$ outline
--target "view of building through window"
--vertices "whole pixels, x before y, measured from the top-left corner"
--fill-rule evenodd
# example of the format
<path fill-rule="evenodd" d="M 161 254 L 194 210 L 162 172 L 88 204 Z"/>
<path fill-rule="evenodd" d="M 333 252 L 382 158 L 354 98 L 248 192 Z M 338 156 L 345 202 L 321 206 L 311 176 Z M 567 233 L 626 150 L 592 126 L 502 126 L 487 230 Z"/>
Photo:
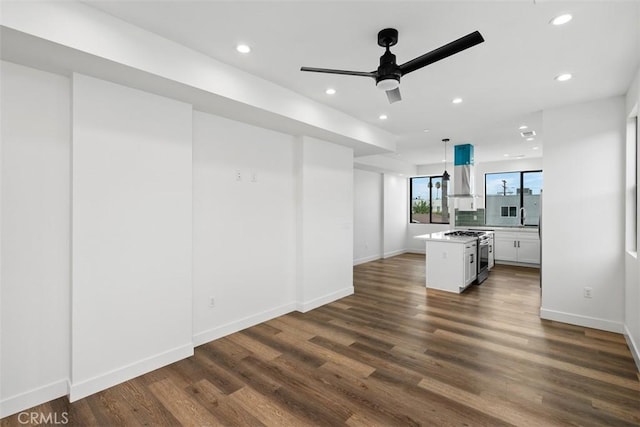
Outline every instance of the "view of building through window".
<path fill-rule="evenodd" d="M 449 223 L 448 190 L 448 182 L 442 180 L 442 176 L 436 176 L 432 177 L 416 177 L 410 179 L 410 223 Z"/>
<path fill-rule="evenodd" d="M 485 225 L 499 226 L 538 225 L 541 211 L 541 201 L 543 186 L 543 171 L 520 171 L 516 172 L 494 173 L 485 174 Z"/>

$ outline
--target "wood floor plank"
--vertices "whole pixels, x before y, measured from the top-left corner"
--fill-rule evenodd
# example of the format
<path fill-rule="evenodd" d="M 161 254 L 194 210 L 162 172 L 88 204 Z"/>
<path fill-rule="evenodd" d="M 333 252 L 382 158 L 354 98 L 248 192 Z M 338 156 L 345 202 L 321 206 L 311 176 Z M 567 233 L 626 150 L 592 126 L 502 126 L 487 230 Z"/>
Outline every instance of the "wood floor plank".
<path fill-rule="evenodd" d="M 251 352 L 255 356 L 264 360 L 271 360 L 281 355 L 282 353 L 273 349 L 269 346 L 265 345 L 258 341 L 249 337 L 244 334 L 239 333 L 237 334 L 233 334 L 227 338 L 232 342 L 243 347 Z"/>
<path fill-rule="evenodd" d="M 189 394 L 176 385 L 169 379 L 165 379 L 149 386 L 149 388 L 163 404 L 181 424 L 186 425 L 213 426 L 223 425 L 212 413 L 208 411 L 199 403 L 190 397 Z"/>
<path fill-rule="evenodd" d="M 640 376 L 623 335 L 540 319 L 539 269 L 497 265 L 482 286 L 472 286 L 461 295 L 425 288 L 425 255 L 407 254 L 354 266 L 354 294 L 305 313 L 293 312 L 197 347 L 193 356 L 70 404 L 64 397 L 30 409 L 47 414 L 68 415 L 70 426 L 201 425 L 266 426 L 341 426 L 472 425 L 565 426 L 640 426 Z M 17 414 L 0 420 L 1 427 L 21 426 Z"/>
<path fill-rule="evenodd" d="M 189 394 L 218 419 L 224 425 L 242 426 L 242 425 L 259 427 L 265 425 L 241 406 L 232 404 L 231 398 L 207 380 L 203 379 L 195 383 L 185 391 Z"/>
<path fill-rule="evenodd" d="M 265 425 L 273 426 L 296 427 L 307 424 L 304 420 L 297 417 L 291 413 L 284 407 L 280 406 L 266 397 L 262 394 L 254 390 L 250 387 L 246 386 L 230 395 L 231 400 L 240 406 L 245 410 L 251 413 Z"/>

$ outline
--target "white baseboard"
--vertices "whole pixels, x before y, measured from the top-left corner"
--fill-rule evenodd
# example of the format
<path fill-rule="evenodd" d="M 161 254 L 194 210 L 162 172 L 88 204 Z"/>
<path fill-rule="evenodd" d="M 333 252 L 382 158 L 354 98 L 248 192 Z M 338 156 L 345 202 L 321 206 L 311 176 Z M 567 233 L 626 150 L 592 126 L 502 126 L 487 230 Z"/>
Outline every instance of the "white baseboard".
<path fill-rule="evenodd" d="M 500 260 L 495 260 L 495 264 L 500 265 L 519 266 L 524 267 L 535 268 L 540 269 L 540 264 L 524 263 L 520 262 L 516 262 Z"/>
<path fill-rule="evenodd" d="M 397 250 L 386 252 L 383 254 L 383 258 L 388 258 L 406 253 L 408 251 L 405 249 L 400 249 L 398 250 Z"/>
<path fill-rule="evenodd" d="M 632 335 L 628 329 L 626 325 L 624 327 L 624 336 L 630 350 L 634 359 L 636 366 L 640 373 L 640 348 L 638 344 L 640 344 L 635 342 Z"/>
<path fill-rule="evenodd" d="M 296 309 L 296 303 L 290 303 L 275 308 L 228 323 L 217 327 L 200 332 L 194 335 L 193 340 L 195 346 L 201 345 L 258 324 L 291 312 Z"/>
<path fill-rule="evenodd" d="M 296 310 L 304 313 L 311 310 L 326 304 L 333 302 L 337 300 L 353 294 L 355 289 L 351 286 L 314 299 L 306 302 L 298 302 Z"/>
<path fill-rule="evenodd" d="M 379 255 L 371 255 L 373 256 L 364 257 L 357 259 L 354 260 L 353 263 L 354 266 L 373 261 L 380 259 L 381 259 L 381 256 Z"/>
<path fill-rule="evenodd" d="M 0 419 L 28 409 L 41 404 L 67 395 L 69 390 L 69 384 L 67 378 L 60 380 L 5 399 L 0 402 Z"/>
<path fill-rule="evenodd" d="M 426 253 L 426 249 L 419 249 L 411 248 L 413 249 L 408 249 L 405 251 L 406 253 L 419 254 L 425 255 Z"/>
<path fill-rule="evenodd" d="M 189 343 L 184 345 L 150 357 L 86 380 L 78 382 L 72 382 L 69 392 L 69 401 L 73 402 L 82 398 L 106 389 L 129 380 L 136 377 L 193 355 L 193 344 Z"/>
<path fill-rule="evenodd" d="M 540 311 L 540 317 L 543 319 L 552 320 L 575 325 L 596 329 L 617 333 L 623 333 L 623 324 L 620 322 L 580 315 L 541 308 Z"/>

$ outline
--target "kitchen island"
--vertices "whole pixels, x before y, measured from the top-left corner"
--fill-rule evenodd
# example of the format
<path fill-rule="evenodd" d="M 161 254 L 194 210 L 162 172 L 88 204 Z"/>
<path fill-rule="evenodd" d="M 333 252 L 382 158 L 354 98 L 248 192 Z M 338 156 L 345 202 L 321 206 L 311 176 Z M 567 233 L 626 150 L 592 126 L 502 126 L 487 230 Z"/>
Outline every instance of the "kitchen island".
<path fill-rule="evenodd" d="M 426 287 L 456 293 L 461 293 L 476 280 L 479 271 L 478 266 L 479 259 L 478 242 L 478 236 L 458 236 L 450 235 L 451 231 L 446 231 L 415 236 L 414 238 L 426 241 Z"/>

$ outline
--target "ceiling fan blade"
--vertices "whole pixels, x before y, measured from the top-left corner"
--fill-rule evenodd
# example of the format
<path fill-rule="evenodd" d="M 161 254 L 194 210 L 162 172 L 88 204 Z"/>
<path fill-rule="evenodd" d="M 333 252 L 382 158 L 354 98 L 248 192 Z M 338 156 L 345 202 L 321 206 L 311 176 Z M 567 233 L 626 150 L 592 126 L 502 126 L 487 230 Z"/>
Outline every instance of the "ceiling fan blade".
<path fill-rule="evenodd" d="M 301 71 L 318 72 L 323 73 L 338 74 L 347 75 L 362 76 L 375 78 L 376 74 L 375 72 L 365 72 L 353 71 L 343 70 L 329 69 L 321 68 L 305 67 L 301 67 Z"/>
<path fill-rule="evenodd" d="M 477 31 L 469 34 L 418 57 L 403 64 L 399 67 L 403 75 L 411 72 L 438 61 L 465 50 L 478 44 L 484 42 L 484 37 Z"/>
<path fill-rule="evenodd" d="M 402 100 L 399 88 L 395 89 L 386 91 L 387 96 L 390 104 Z"/>

